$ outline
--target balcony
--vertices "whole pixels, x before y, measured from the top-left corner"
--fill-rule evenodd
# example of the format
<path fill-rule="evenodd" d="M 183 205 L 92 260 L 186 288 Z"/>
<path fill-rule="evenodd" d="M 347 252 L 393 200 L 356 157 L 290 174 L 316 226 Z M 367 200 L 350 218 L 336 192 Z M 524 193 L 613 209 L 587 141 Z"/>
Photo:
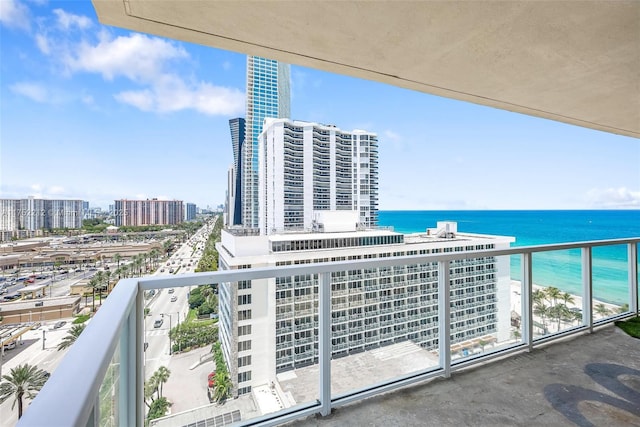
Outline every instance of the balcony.
<path fill-rule="evenodd" d="M 335 408 L 362 401 L 334 414 L 331 418 L 298 421 L 298 425 L 339 425 L 361 423 L 414 425 L 427 418 L 439 425 L 484 423 L 565 425 L 593 420 L 602 425 L 640 422 L 639 392 L 625 385 L 617 377 L 625 375 L 640 379 L 640 342 L 609 326 L 613 321 L 637 315 L 638 309 L 638 238 L 440 254 L 189 274 L 180 277 L 125 279 L 119 283 L 20 420 L 18 426 L 65 425 L 101 425 L 105 424 L 127 426 L 144 424 L 144 329 L 143 325 L 144 291 L 308 274 L 318 274 L 318 362 L 306 380 L 307 394 L 296 394 L 295 403 L 272 412 L 243 413 L 239 425 L 277 425 L 317 414 L 328 415 Z M 433 326 L 436 348 L 429 349 L 407 340 L 394 341 L 398 334 L 387 329 L 379 335 L 388 345 L 344 357 L 332 358 L 331 338 L 331 272 L 400 266 L 434 261 L 438 266 L 438 306 L 429 316 L 438 315 L 439 322 Z M 519 285 L 499 286 L 496 296 L 514 306 L 517 294 L 520 312 L 517 327 L 507 324 L 504 331 L 498 318 L 495 341 L 454 334 L 451 322 L 450 265 L 453 261 L 483 256 L 519 260 Z M 580 250 L 582 277 L 579 290 L 581 317 L 579 321 L 536 314 L 534 268 L 539 253 Z M 626 246 L 627 307 L 617 312 L 599 313 L 593 294 L 594 247 Z M 203 420 L 221 415 L 234 401 L 226 405 L 205 407 Z M 601 402 L 597 413 L 578 404 L 583 401 Z M 294 357 L 296 362 L 312 364 L 312 356 Z M 408 328 L 406 318 L 397 320 L 396 329 Z M 295 379 L 280 379 L 288 387 L 293 387 Z M 381 395 L 408 386 L 413 386 L 397 393 Z M 446 381 L 453 373 L 457 377 L 455 382 Z M 434 378 L 446 379 L 428 384 Z M 104 395 L 111 396 L 105 405 Z M 486 363 L 500 359 L 502 363 Z"/>

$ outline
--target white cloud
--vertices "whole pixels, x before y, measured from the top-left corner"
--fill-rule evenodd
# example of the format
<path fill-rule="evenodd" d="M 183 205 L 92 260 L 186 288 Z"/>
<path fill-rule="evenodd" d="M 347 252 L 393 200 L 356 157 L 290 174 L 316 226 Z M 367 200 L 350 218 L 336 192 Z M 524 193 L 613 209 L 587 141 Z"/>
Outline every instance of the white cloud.
<path fill-rule="evenodd" d="M 36 44 L 38 48 L 43 54 L 48 55 L 49 55 L 51 51 L 51 47 L 49 41 L 49 39 L 43 34 L 37 34 L 36 37 Z"/>
<path fill-rule="evenodd" d="M 618 188 L 609 188 L 605 189 L 595 188 L 588 191 L 587 196 L 589 202 L 593 207 L 600 208 L 640 208 L 640 191 L 634 191 L 624 187 Z"/>
<path fill-rule="evenodd" d="M 74 26 L 80 29 L 86 29 L 92 26 L 92 22 L 90 18 L 83 16 L 68 13 L 61 9 L 56 9 L 52 11 L 57 16 L 58 25 L 62 27 L 63 29 L 68 30 Z"/>
<path fill-rule="evenodd" d="M 29 30 L 30 26 L 29 11 L 27 7 L 16 0 L 0 0 L 0 22 L 3 26 L 25 30 Z"/>
<path fill-rule="evenodd" d="M 122 103 L 128 104 L 133 106 L 143 111 L 153 111 L 155 100 L 155 95 L 149 90 L 142 90 L 140 91 L 128 91 L 119 93 L 115 95 L 115 99 Z"/>
<path fill-rule="evenodd" d="M 67 57 L 66 63 L 72 71 L 81 71 L 98 73 L 108 80 L 112 80 L 116 77 L 122 76 L 137 82 L 150 82 L 158 78 L 162 73 L 165 63 L 170 60 L 189 57 L 187 53 L 183 48 L 161 39 L 140 34 L 133 34 L 129 36 L 122 36 L 112 39 L 103 32 L 99 41 L 95 46 L 83 41 L 78 47 L 76 55 Z"/>
<path fill-rule="evenodd" d="M 389 140 L 395 143 L 399 143 L 401 140 L 402 139 L 400 135 L 390 130 L 385 130 L 384 133 L 384 137 Z"/>
<path fill-rule="evenodd" d="M 37 83 L 29 82 L 24 82 L 20 83 L 17 83 L 9 87 L 15 93 L 22 95 L 31 99 L 37 102 L 44 103 L 49 101 L 49 97 L 48 90 L 42 85 Z"/>
<path fill-rule="evenodd" d="M 64 194 L 65 192 L 65 191 L 64 187 L 60 186 L 52 186 L 48 188 L 47 193 L 57 195 Z"/>
<path fill-rule="evenodd" d="M 207 82 L 187 82 L 178 75 L 167 70 L 170 62 L 189 58 L 188 54 L 182 47 L 161 39 L 138 34 L 113 38 L 102 32 L 99 42 L 95 46 L 83 41 L 75 54 L 67 56 L 65 61 L 70 70 L 101 74 L 108 81 L 122 76 L 144 87 L 120 92 L 114 95 L 116 100 L 147 112 L 167 113 L 190 109 L 208 115 L 234 115 L 242 112 L 244 108 L 244 93 L 238 89 L 216 86 Z"/>

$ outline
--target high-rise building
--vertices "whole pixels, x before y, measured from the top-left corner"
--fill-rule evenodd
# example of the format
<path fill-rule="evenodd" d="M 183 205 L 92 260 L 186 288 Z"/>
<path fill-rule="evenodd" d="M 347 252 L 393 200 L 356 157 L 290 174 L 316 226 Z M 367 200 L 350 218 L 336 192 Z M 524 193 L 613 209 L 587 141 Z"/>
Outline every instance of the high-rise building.
<path fill-rule="evenodd" d="M 228 219 L 227 225 L 242 225 L 242 219 L 242 156 L 244 143 L 246 135 L 245 118 L 234 118 L 229 121 L 234 161 L 232 166 L 233 172 L 229 177 L 229 191 L 227 201 L 227 211 L 230 215 Z"/>
<path fill-rule="evenodd" d="M 188 221 L 195 220 L 196 216 L 196 205 L 193 203 L 186 203 L 185 212 L 185 221 Z"/>
<path fill-rule="evenodd" d="M 7 231 L 28 230 L 53 229 L 62 228 L 77 229 L 82 227 L 83 211 L 83 200 L 56 199 L 40 199 L 33 197 L 29 197 L 25 199 L 0 199 L 0 230 Z"/>
<path fill-rule="evenodd" d="M 259 221 L 258 156 L 258 140 L 263 127 L 264 118 L 290 118 L 290 68 L 288 64 L 284 64 L 274 60 L 253 56 L 247 56 L 247 98 L 245 139 L 243 144 L 241 189 L 242 197 L 241 205 L 243 226 L 247 228 L 257 228 Z"/>
<path fill-rule="evenodd" d="M 317 312 L 318 308 L 318 281 L 313 274 L 219 284 L 219 333 L 221 345 L 229 366 L 230 375 L 238 394 L 250 393 L 252 387 L 276 381 L 276 374 L 318 362 Z M 429 262 L 368 269 L 355 269 L 331 274 L 331 351 L 334 358 L 402 342 L 430 351 L 438 349 L 438 263 Z M 240 230 L 223 230 L 218 248 L 220 270 L 408 256 L 507 248 L 515 240 L 511 237 L 458 233 L 457 223 L 439 222 L 436 228 L 417 234 L 403 234 L 384 229 L 336 231 L 326 224 L 322 232 L 261 235 L 248 236 Z M 511 315 L 509 301 L 510 266 L 508 257 L 488 257 L 451 261 L 451 344 L 479 341 L 509 340 Z"/>
<path fill-rule="evenodd" d="M 159 200 L 154 198 L 150 200 L 126 200 L 128 199 L 115 200 L 115 226 L 167 225 L 176 224 L 183 222 L 184 212 L 183 201 L 173 200 Z"/>
<path fill-rule="evenodd" d="M 314 213 L 320 211 L 354 211 L 358 213 L 354 221 L 362 228 L 377 227 L 378 219 L 378 143 L 377 134 L 361 130 L 344 131 L 336 127 L 307 122 L 267 118 L 259 140 L 259 227 L 262 234 L 280 233 L 286 231 L 311 231 L 314 227 Z"/>

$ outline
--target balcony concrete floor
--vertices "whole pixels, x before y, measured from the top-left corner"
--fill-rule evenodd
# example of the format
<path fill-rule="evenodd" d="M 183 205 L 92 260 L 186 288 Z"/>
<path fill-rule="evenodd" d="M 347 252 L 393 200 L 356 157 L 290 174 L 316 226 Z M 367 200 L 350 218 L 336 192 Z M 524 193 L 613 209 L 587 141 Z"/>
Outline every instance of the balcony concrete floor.
<path fill-rule="evenodd" d="M 297 426 L 534 426 L 640 426 L 640 340 L 628 336 L 612 324 L 597 330 L 592 334 L 581 335 L 521 354 L 455 373 L 447 380 L 441 379 L 378 396 L 336 409 L 327 417 L 314 416 L 288 425 Z"/>

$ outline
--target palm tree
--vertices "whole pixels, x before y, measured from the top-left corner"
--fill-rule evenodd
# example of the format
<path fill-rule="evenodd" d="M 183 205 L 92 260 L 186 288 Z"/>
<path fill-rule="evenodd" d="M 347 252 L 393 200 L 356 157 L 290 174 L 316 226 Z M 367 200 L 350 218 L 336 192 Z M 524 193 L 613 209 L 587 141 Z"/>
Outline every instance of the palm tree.
<path fill-rule="evenodd" d="M 102 271 L 98 271 L 94 277 L 96 278 L 97 282 L 97 288 L 99 292 L 99 300 L 101 306 L 102 300 L 102 295 L 103 283 L 105 275 L 106 274 Z"/>
<path fill-rule="evenodd" d="M 114 254 L 113 259 L 117 264 L 116 272 L 117 271 L 120 269 L 120 262 L 122 258 L 122 257 L 119 253 L 115 253 L 117 254 Z M 118 275 L 118 279 L 120 279 L 120 275 Z"/>
<path fill-rule="evenodd" d="M 595 308 L 595 312 L 601 316 L 601 317 L 605 317 L 610 314 L 610 311 L 604 304 L 600 303 L 593 308 Z"/>
<path fill-rule="evenodd" d="M 159 398 L 162 398 L 163 384 L 167 382 L 170 376 L 171 372 L 169 369 L 164 366 L 160 366 L 156 372 L 153 374 L 156 376 L 158 385 L 159 385 Z"/>
<path fill-rule="evenodd" d="M 227 397 L 229 397 L 231 393 L 232 388 L 232 384 L 228 374 L 226 370 L 216 371 L 215 380 L 215 385 L 213 395 L 213 399 L 220 403 L 225 401 Z"/>
<path fill-rule="evenodd" d="M 96 275 L 89 280 L 88 286 L 92 289 L 92 312 L 95 312 L 95 293 L 96 289 L 99 285 L 98 279 L 97 279 Z"/>
<path fill-rule="evenodd" d="M 628 303 L 624 303 L 617 309 L 618 313 L 625 313 L 629 311 L 629 305 Z"/>
<path fill-rule="evenodd" d="M 538 304 L 537 303 L 534 307 L 533 313 L 541 317 L 543 326 L 544 333 L 547 333 L 546 318 L 549 314 L 549 307 L 542 303 Z"/>
<path fill-rule="evenodd" d="M 33 399 L 37 393 L 42 388 L 46 381 L 46 372 L 32 365 L 24 364 L 11 369 L 10 375 L 3 375 L 2 379 L 4 380 L 0 385 L 0 405 L 10 397 L 14 395 L 15 399 L 11 408 L 14 409 L 16 401 L 18 405 L 18 419 L 22 418 L 23 410 L 23 397 Z"/>
<path fill-rule="evenodd" d="M 574 304 L 575 302 L 573 295 L 570 294 L 566 292 L 563 292 L 560 297 L 565 305 L 566 305 L 568 308 L 569 304 Z"/>
<path fill-rule="evenodd" d="M 545 289 L 545 292 L 547 296 L 550 300 L 550 302 L 553 302 L 553 306 L 557 305 L 557 300 L 562 297 L 562 293 L 559 288 L 553 287 L 549 287 Z"/>
<path fill-rule="evenodd" d="M 158 392 L 158 384 L 157 371 L 145 382 L 144 387 L 144 394 L 145 404 L 150 408 L 151 404 L 146 401 L 150 400 L 151 403 L 155 400 L 153 396 L 154 393 Z"/>
<path fill-rule="evenodd" d="M 112 274 L 111 271 L 107 270 L 105 273 L 105 279 L 106 283 L 107 295 L 109 294 L 111 290 L 110 285 L 110 278 Z"/>
<path fill-rule="evenodd" d="M 71 346 L 85 329 L 86 325 L 85 323 L 73 325 L 67 334 L 57 346 L 57 350 L 60 351 L 65 349 Z"/>
<path fill-rule="evenodd" d="M 532 292 L 532 299 L 534 304 L 543 304 L 545 300 L 546 296 L 544 291 L 540 289 L 537 289 Z"/>

